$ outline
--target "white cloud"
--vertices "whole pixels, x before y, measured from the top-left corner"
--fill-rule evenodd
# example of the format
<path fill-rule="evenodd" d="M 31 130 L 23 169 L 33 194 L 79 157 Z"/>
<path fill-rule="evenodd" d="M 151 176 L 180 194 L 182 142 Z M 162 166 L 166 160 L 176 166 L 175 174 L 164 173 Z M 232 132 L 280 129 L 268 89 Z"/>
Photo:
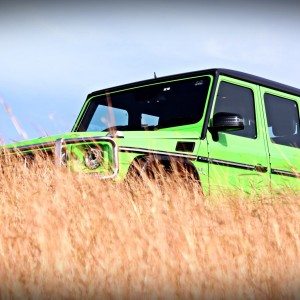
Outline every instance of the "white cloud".
<path fill-rule="evenodd" d="M 36 7 L 30 15 L 20 12 L 16 15 L 0 19 L 0 93 L 5 90 L 10 104 L 21 120 L 28 116 L 28 107 L 37 112 L 49 127 L 54 128 L 50 112 L 55 111 L 60 116 L 67 115 L 74 119 L 87 93 L 93 90 L 122 83 L 150 78 L 157 72 L 158 76 L 212 67 L 226 67 L 246 71 L 300 87 L 300 80 L 297 74 L 300 67 L 300 44 L 299 35 L 300 19 L 290 14 L 287 18 L 277 11 L 256 10 L 250 5 L 233 11 L 233 6 L 216 5 L 192 2 L 174 5 L 169 2 L 157 8 L 150 1 L 147 5 L 137 4 L 138 9 L 127 10 L 119 6 L 111 10 L 107 7 L 99 10 L 81 9 L 70 8 L 69 14 L 66 10 L 56 11 L 50 9 L 41 13 Z M 66 117 L 66 123 L 70 124 L 70 117 Z"/>

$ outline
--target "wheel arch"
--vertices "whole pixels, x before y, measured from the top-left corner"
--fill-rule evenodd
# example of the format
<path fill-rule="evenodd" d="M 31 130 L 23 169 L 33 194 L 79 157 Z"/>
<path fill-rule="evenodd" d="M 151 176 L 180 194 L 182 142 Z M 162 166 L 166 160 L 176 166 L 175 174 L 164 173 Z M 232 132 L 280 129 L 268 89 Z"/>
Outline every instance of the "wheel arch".
<path fill-rule="evenodd" d="M 135 158 L 130 165 L 127 173 L 127 177 L 131 176 L 129 175 L 141 176 L 144 171 L 145 173 L 148 168 L 152 168 L 156 164 L 161 164 L 164 168 L 172 171 L 171 167 L 175 165 L 178 169 L 192 174 L 192 178 L 200 182 L 200 177 L 196 167 L 191 160 L 185 157 L 180 157 L 168 155 L 158 154 L 152 155 L 151 153 L 146 155 L 140 155 Z"/>

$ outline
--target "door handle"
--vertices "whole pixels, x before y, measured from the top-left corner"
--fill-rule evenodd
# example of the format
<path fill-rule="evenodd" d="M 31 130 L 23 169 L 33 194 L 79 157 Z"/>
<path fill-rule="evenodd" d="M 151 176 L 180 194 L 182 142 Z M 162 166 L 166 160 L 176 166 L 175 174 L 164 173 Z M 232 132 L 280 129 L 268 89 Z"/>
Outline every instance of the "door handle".
<path fill-rule="evenodd" d="M 268 170 L 268 168 L 259 164 L 255 166 L 255 170 L 258 172 L 266 173 Z"/>

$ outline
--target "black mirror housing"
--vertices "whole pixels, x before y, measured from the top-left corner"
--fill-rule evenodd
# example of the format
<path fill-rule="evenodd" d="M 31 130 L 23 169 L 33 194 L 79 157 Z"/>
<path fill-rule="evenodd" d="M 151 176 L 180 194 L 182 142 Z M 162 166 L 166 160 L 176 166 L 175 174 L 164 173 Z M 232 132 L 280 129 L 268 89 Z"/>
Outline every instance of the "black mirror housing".
<path fill-rule="evenodd" d="M 243 130 L 244 128 L 244 119 L 238 114 L 229 113 L 225 112 L 218 112 L 220 113 L 216 113 L 213 117 L 212 128 L 217 131 L 230 131 Z"/>
<path fill-rule="evenodd" d="M 244 128 L 244 120 L 241 115 L 233 113 L 223 112 L 219 112 L 214 115 L 212 121 L 212 126 L 209 128 L 214 140 L 218 140 L 218 132 L 226 132 L 230 131 L 243 130 Z"/>

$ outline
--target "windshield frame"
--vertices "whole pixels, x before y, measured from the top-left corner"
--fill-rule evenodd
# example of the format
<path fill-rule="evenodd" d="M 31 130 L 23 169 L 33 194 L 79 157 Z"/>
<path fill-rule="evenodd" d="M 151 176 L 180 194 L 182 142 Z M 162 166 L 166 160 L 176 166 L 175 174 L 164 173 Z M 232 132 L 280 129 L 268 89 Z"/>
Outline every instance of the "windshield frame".
<path fill-rule="evenodd" d="M 92 132 L 90 131 L 78 131 L 82 123 L 88 112 L 89 107 L 96 98 L 102 97 L 106 97 L 114 94 L 119 93 L 130 91 L 138 89 L 146 88 L 159 85 L 189 80 L 198 79 L 205 77 L 209 79 L 206 97 L 203 101 L 205 102 L 202 115 L 200 120 L 195 123 L 175 126 L 164 128 L 158 130 L 171 130 L 178 127 L 182 127 L 186 128 L 187 126 L 193 128 L 197 127 L 202 126 L 204 121 L 211 93 L 214 80 L 214 76 L 207 74 L 203 73 L 205 74 L 200 74 L 196 76 L 185 77 L 173 79 L 165 80 L 157 81 L 152 83 L 146 84 L 141 84 L 137 83 L 134 87 L 131 83 L 130 86 L 131 87 L 121 86 L 120 89 L 116 88 L 112 88 L 112 90 L 108 89 L 99 91 L 99 94 L 94 93 L 88 96 L 72 129 L 72 132 Z M 136 130 L 139 131 L 144 132 L 144 130 Z"/>

